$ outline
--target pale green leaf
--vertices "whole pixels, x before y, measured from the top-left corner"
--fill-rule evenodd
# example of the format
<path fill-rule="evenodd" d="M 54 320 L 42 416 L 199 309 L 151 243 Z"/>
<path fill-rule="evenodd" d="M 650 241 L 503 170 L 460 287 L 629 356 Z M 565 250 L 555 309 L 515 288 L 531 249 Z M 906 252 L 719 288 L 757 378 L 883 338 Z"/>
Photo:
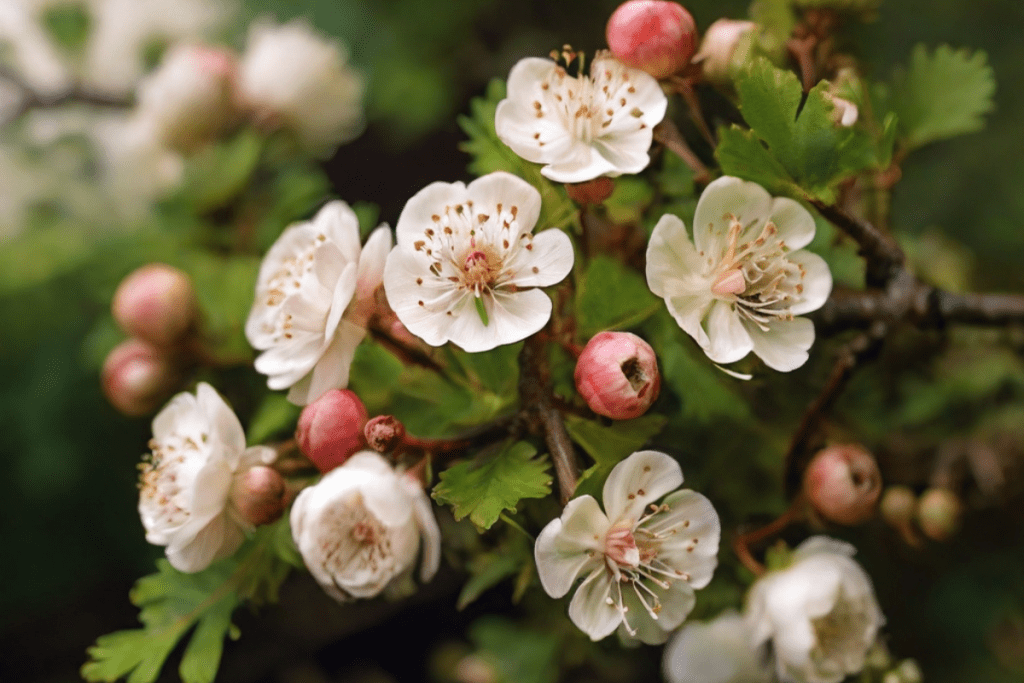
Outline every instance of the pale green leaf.
<path fill-rule="evenodd" d="M 611 329 L 625 329 L 635 326 L 654 313 L 661 305 L 661 301 L 650 292 L 644 275 L 631 269 L 608 256 L 600 255 L 591 260 L 577 290 L 576 301 L 577 320 L 580 335 L 588 338 L 601 331 Z"/>
<path fill-rule="evenodd" d="M 609 426 L 567 413 L 565 417 L 565 426 L 571 438 L 593 459 L 595 464 L 583 472 L 577 486 L 576 495 L 588 494 L 597 495 L 604 480 L 613 467 L 626 457 L 639 449 L 662 430 L 668 421 L 666 416 L 650 414 L 630 420 L 616 421 Z"/>
<path fill-rule="evenodd" d="M 550 634 L 528 630 L 504 618 L 489 616 L 476 620 L 469 629 L 469 637 L 478 649 L 478 655 L 491 664 L 494 670 L 496 683 L 554 683 L 558 678 L 557 656 L 559 649 L 559 640 Z"/>

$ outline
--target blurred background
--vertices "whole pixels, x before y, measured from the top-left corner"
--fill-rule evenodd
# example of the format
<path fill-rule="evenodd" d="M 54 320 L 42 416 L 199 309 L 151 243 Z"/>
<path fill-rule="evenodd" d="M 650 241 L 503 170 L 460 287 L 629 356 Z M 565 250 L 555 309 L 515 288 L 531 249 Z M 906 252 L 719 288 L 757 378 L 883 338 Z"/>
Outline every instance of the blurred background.
<path fill-rule="evenodd" d="M 0 548 L 0 681 L 72 682 L 96 636 L 136 625 L 127 590 L 163 553 L 145 542 L 136 510 L 136 464 L 150 435 L 149 419 L 118 415 L 101 394 L 99 372 L 105 355 L 123 336 L 110 319 L 109 301 L 121 277 L 156 256 L 182 266 L 191 254 L 167 255 L 168 235 L 200 230 L 185 203 L 196 201 L 196 184 L 224 182 L 237 160 L 214 159 L 185 171 L 186 194 L 176 196 L 155 167 L 139 172 L 104 131 L 108 107 L 85 105 L 37 109 L 0 129 Z M 290 161 L 264 182 L 269 219 L 255 227 L 257 247 L 291 220 L 307 216 L 330 192 L 393 225 L 406 199 L 430 181 L 469 179 L 457 119 L 492 78 L 505 78 L 516 60 L 568 44 L 589 52 L 604 46 L 604 24 L 617 2 L 490 0 L 246 0 L 230 5 L 209 0 L 74 2 L 63 0 L 0 0 L 0 122 L 17 106 L 2 75 L 12 71 L 42 86 L 58 87 L 66 71 L 114 98 L 126 95 L 169 43 L 187 37 L 241 47 L 253 19 L 305 17 L 320 31 L 347 44 L 351 64 L 366 76 L 365 133 L 321 161 Z M 951 289 L 1019 291 L 1024 287 L 1024 59 L 1024 5 L 1014 0 L 884 0 L 875 21 L 851 24 L 843 33 L 868 78 L 888 81 L 918 43 L 985 50 L 997 77 L 996 108 L 983 132 L 926 147 L 908 160 L 893 196 L 891 224 L 926 279 Z M 954 541 L 915 551 L 877 527 L 855 538 L 889 620 L 890 646 L 899 656 L 917 658 L 928 681 L 1024 681 L 1024 498 L 1011 489 L 999 507 L 971 514 Z M 468 629 L 481 614 L 514 612 L 505 595 L 489 595 L 460 613 L 453 607 L 462 577 L 451 570 L 409 603 L 342 613 L 301 576 L 286 584 L 284 605 L 238 616 L 242 639 L 228 645 L 220 681 L 426 681 L 439 660 L 471 640 Z M 1021 330 L 1017 330 L 1016 351 L 987 375 L 973 364 L 955 387 L 951 380 L 933 388 L 941 405 L 919 422 L 921 429 L 952 434 L 952 424 L 997 411 L 1013 434 L 1024 428 Z M 235 281 L 240 302 L 251 295 L 251 268 L 226 273 L 214 259 L 192 267 L 201 298 L 229 295 Z M 745 18 L 748 2 L 719 0 L 687 1 L 700 30 L 719 17 Z M 884 404 L 885 364 L 855 382 L 850 401 Z M 656 679 L 656 657 L 638 669 L 610 670 L 610 680 Z M 240 319 L 210 320 L 214 332 L 240 337 Z M 30 54 L 26 73 L 23 48 L 34 40 L 51 44 L 45 54 Z M 211 224 L 235 222 L 236 216 L 221 216 L 214 199 L 205 214 Z M 916 376 L 921 395 L 931 395 L 933 376 Z M 36 17 L 37 37 L 29 36 L 24 16 Z M 216 253 L 218 239 L 204 232 L 205 248 Z M 260 384 L 238 367 L 238 382 Z M 163 679 L 176 680 L 175 666 L 168 666 Z"/>

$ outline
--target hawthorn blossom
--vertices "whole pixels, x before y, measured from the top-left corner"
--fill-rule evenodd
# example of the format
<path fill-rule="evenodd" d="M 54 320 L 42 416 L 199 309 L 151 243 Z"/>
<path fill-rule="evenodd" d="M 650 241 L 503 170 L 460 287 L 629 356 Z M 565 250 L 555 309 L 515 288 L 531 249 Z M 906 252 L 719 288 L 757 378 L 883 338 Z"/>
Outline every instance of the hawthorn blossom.
<path fill-rule="evenodd" d="M 375 290 L 380 284 L 385 261 L 392 244 L 388 226 L 381 226 L 372 233 L 364 247 L 360 248 L 358 220 L 346 202 L 334 201 L 324 206 L 312 221 L 297 223 L 286 229 L 266 254 L 258 275 L 255 300 L 246 324 L 246 336 L 254 348 L 264 351 L 255 361 L 256 370 L 268 376 L 268 387 L 277 390 L 289 388 L 288 400 L 298 405 L 306 405 L 330 390 L 347 386 L 350 367 L 356 348 L 366 334 L 366 325 L 373 312 Z"/>
<path fill-rule="evenodd" d="M 559 229 L 551 229 L 532 235 L 541 207 L 540 193 L 527 182 L 508 173 L 494 172 L 468 184 L 435 182 L 420 191 L 406 203 L 396 225 L 397 245 L 388 257 L 384 272 L 384 287 L 389 303 L 407 330 L 435 347 L 450 341 L 472 353 L 519 341 L 544 327 L 550 316 L 553 304 L 540 288 L 560 282 L 571 270 L 574 258 L 570 238 Z"/>
<path fill-rule="evenodd" d="M 139 511 L 148 543 L 166 546 L 166 556 L 172 566 L 180 571 L 191 573 L 200 571 L 215 561 L 232 555 L 242 543 L 245 531 L 251 527 L 230 501 L 232 486 L 252 468 L 272 462 L 276 452 L 265 446 L 245 447 L 245 436 L 238 418 L 215 390 L 207 383 L 199 383 L 195 395 L 186 392 L 176 395 L 153 420 L 152 454 L 140 465 L 140 492 Z"/>
<path fill-rule="evenodd" d="M 590 75 L 571 76 L 556 62 L 543 58 L 524 58 L 513 67 L 508 77 L 507 98 L 498 103 L 495 124 L 497 136 L 517 154 L 528 161 L 544 164 L 540 173 L 556 182 L 577 183 L 603 176 L 640 173 L 649 163 L 648 151 L 652 143 L 653 127 L 664 118 L 668 102 L 656 79 L 643 71 L 625 66 L 607 52 L 597 52 L 590 68 Z"/>
<path fill-rule="evenodd" d="M 535 554 L 538 574 L 545 592 L 556 598 L 566 595 L 579 575 L 586 575 L 569 604 L 569 615 L 574 624 L 596 642 L 618 628 L 621 636 L 651 644 L 661 644 L 685 619 L 695 604 L 694 590 L 707 585 L 716 566 L 720 532 L 719 517 L 707 498 L 691 490 L 675 491 L 659 505 L 653 502 L 682 485 L 683 475 L 677 462 L 665 453 L 640 450 L 613 467 L 603 488 L 604 513 L 594 498 L 586 494 L 568 502 L 560 518 L 552 520 L 536 539 Z"/>
<path fill-rule="evenodd" d="M 651 291 L 665 299 L 669 312 L 684 331 L 693 337 L 714 363 L 735 363 L 752 351 L 770 367 L 786 373 L 804 364 L 815 336 L 812 321 L 798 316 L 821 308 L 831 291 L 832 279 L 827 263 L 820 257 L 803 249 L 812 239 L 816 228 L 812 216 L 797 202 L 787 198 L 773 198 L 758 184 L 727 176 L 710 183 L 700 198 L 695 211 L 693 243 L 682 220 L 671 214 L 664 215 L 654 229 L 647 250 L 647 280 Z"/>
<path fill-rule="evenodd" d="M 751 645 L 749 628 L 742 616 L 730 609 L 709 622 L 688 622 L 674 634 L 664 649 L 662 669 L 667 683 L 770 683 L 773 679 L 773 669 L 763 648 L 756 648 Z"/>
<path fill-rule="evenodd" d="M 785 569 L 768 573 L 753 585 L 747 599 L 746 619 L 751 632 L 752 645 L 759 646 L 770 641 L 776 658 L 777 673 L 783 681 L 798 683 L 838 683 L 848 675 L 859 672 L 884 620 L 868 576 L 852 558 L 855 551 L 852 545 L 823 536 L 816 536 L 805 541 L 794 551 L 791 565 Z"/>
<path fill-rule="evenodd" d="M 363 78 L 347 64 L 347 52 L 341 44 L 317 33 L 304 20 L 295 20 L 279 26 L 263 21 L 255 23 L 250 30 L 248 45 L 240 66 L 239 93 L 243 104 L 254 110 L 258 120 L 266 124 L 282 125 L 293 130 L 304 145 L 316 151 L 328 150 L 357 136 L 364 128 L 362 101 L 364 86 Z"/>
<path fill-rule="evenodd" d="M 419 481 L 412 477 L 395 471 L 380 454 L 362 450 L 328 473 L 317 484 L 302 491 L 295 500 L 290 519 L 293 537 L 307 567 L 326 592 L 339 601 L 373 597 L 383 592 L 394 598 L 410 592 L 415 559 L 422 545 L 422 556 L 419 575 L 421 582 L 429 581 L 438 570 L 440 559 L 440 533 L 428 499 Z"/>

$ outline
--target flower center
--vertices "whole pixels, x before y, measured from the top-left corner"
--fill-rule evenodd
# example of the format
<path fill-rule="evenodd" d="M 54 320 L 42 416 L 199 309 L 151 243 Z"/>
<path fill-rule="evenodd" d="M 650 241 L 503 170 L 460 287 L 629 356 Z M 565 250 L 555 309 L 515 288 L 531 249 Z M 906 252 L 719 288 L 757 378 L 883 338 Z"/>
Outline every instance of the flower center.
<path fill-rule="evenodd" d="M 789 320 L 793 317 L 789 308 L 802 297 L 806 272 L 803 266 L 788 259 L 785 241 L 779 238 L 777 226 L 768 220 L 758 235 L 746 234 L 749 226 L 744 226 L 737 217 L 727 213 L 725 217 L 730 223 L 726 244 L 716 265 L 713 256 L 708 258 L 712 294 L 719 299 L 733 303 L 740 314 L 765 331 L 773 319 Z"/>
<path fill-rule="evenodd" d="M 140 505 L 154 522 L 162 526 L 174 528 L 184 523 L 191 515 L 186 487 L 188 476 L 187 460 L 199 457 L 200 444 L 189 437 L 184 437 L 174 434 L 160 442 L 151 439 L 149 446 L 153 450 L 148 459 L 139 465 L 140 475 L 139 487 L 140 491 Z M 201 436 L 201 440 L 204 444 L 208 437 L 204 432 Z"/>
<path fill-rule="evenodd" d="M 826 660 L 835 661 L 842 661 L 850 651 L 856 651 L 863 647 L 863 639 L 869 624 L 869 616 L 862 610 L 858 610 L 844 594 L 840 593 L 831 611 L 827 614 L 811 621 L 816 637 L 815 651 Z"/>
<path fill-rule="evenodd" d="M 605 539 L 605 553 L 607 557 L 621 567 L 634 568 L 638 567 L 640 563 L 640 554 L 629 524 L 620 523 L 609 530 Z"/>
<path fill-rule="evenodd" d="M 464 261 L 462 281 L 467 288 L 472 289 L 477 296 L 485 289 L 490 289 L 500 273 L 501 257 L 495 251 L 491 245 L 483 245 L 483 249 L 475 249 L 466 256 Z"/>

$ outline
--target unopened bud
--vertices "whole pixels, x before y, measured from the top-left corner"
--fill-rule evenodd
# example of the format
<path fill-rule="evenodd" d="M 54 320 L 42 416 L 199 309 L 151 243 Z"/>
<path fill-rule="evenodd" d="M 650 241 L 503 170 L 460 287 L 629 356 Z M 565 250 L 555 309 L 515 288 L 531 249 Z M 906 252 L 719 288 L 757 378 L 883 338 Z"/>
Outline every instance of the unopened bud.
<path fill-rule="evenodd" d="M 679 71 L 688 64 L 696 49 L 697 35 L 695 23 L 689 12 L 677 3 L 661 0 L 629 0 L 618 7 L 611 16 L 606 27 L 606 36 L 611 52 L 624 64 L 645 71 L 657 79 L 665 78 Z"/>
<path fill-rule="evenodd" d="M 883 519 L 892 526 L 898 528 L 906 526 L 914 519 L 917 502 L 917 496 L 909 487 L 902 485 L 888 486 L 881 499 L 880 510 Z"/>
<path fill-rule="evenodd" d="M 266 466 L 256 466 L 247 470 L 233 482 L 231 494 L 231 502 L 242 518 L 254 527 L 272 523 L 281 517 L 285 507 L 286 486 L 283 477 L 275 470 Z"/>
<path fill-rule="evenodd" d="M 733 70 L 750 56 L 754 34 L 757 27 L 755 22 L 724 19 L 720 19 L 711 24 L 706 32 L 698 52 L 692 60 L 701 64 L 703 76 L 708 82 L 723 85 L 731 83 Z"/>
<path fill-rule="evenodd" d="M 918 524 L 924 534 L 933 540 L 942 541 L 949 539 L 959 528 L 962 512 L 962 504 L 958 496 L 953 492 L 944 488 L 931 488 L 922 493 L 918 501 L 917 512 Z"/>
<path fill-rule="evenodd" d="M 121 343 L 108 354 L 103 367 L 101 377 L 103 391 L 110 403 L 121 413 L 133 417 L 143 416 L 154 412 L 177 387 L 179 376 L 169 359 L 156 348 L 140 339 L 130 339 Z"/>
<path fill-rule="evenodd" d="M 368 419 L 368 412 L 359 397 L 351 391 L 334 389 L 326 393 L 314 402 L 305 407 L 299 417 L 296 439 L 300 449 L 316 466 L 321 472 L 325 473 L 344 463 L 348 458 L 365 446 L 364 429 Z"/>
<path fill-rule="evenodd" d="M 834 107 L 832 117 L 835 124 L 842 127 L 850 127 L 854 125 L 858 119 L 859 112 L 856 104 L 849 100 L 834 95 L 826 94 L 826 97 L 833 103 Z"/>
<path fill-rule="evenodd" d="M 602 203 L 611 196 L 614 189 L 614 181 L 608 177 L 602 176 L 586 182 L 565 184 L 566 191 L 570 199 L 581 206 L 590 204 L 597 205 Z"/>
<path fill-rule="evenodd" d="M 382 415 L 373 418 L 366 423 L 364 434 L 367 445 L 374 450 L 383 453 L 393 450 L 403 439 L 405 435 L 404 425 L 395 417 L 391 415 Z"/>
<path fill-rule="evenodd" d="M 881 476 L 874 458 L 870 453 L 858 445 L 842 444 L 827 447 L 816 454 L 804 473 L 803 486 L 804 493 L 815 510 L 827 520 L 844 525 L 857 525 L 869 519 L 875 514 L 875 507 L 881 492 Z"/>
<path fill-rule="evenodd" d="M 141 267 L 130 274 L 119 284 L 112 301 L 112 313 L 118 324 L 129 334 L 158 346 L 168 346 L 184 337 L 196 321 L 198 313 L 193 286 L 188 275 L 178 269 L 162 264 L 154 263 Z"/>
<path fill-rule="evenodd" d="M 654 351 L 649 344 L 639 337 L 631 333 L 606 331 L 595 335 L 587 344 L 577 362 L 575 373 L 575 383 L 578 391 L 593 411 L 610 418 L 620 420 L 635 418 L 644 414 L 657 397 L 660 389 L 660 376 Z"/>

